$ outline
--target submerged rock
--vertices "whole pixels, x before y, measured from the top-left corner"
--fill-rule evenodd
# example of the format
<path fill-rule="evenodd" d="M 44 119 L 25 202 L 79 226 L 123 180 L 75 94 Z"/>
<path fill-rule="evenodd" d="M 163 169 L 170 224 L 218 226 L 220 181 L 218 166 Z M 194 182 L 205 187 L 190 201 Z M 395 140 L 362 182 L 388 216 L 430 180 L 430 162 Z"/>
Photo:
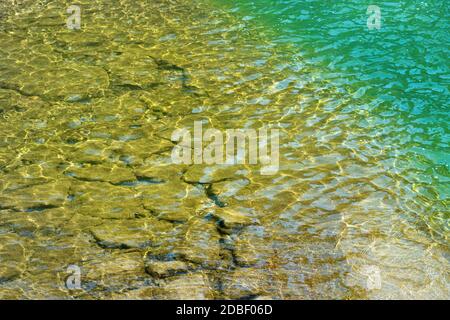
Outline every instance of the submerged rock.
<path fill-rule="evenodd" d="M 47 103 L 40 98 L 36 96 L 37 97 L 31 97 L 22 95 L 16 91 L 13 90 L 3 89 L 0 88 L 0 114 L 6 113 L 10 111 L 23 112 L 32 108 L 44 108 Z"/>
<path fill-rule="evenodd" d="M 147 273 L 154 277 L 159 278 L 164 278 L 175 275 L 188 272 L 190 267 L 186 262 L 178 261 L 163 261 L 149 260 L 151 261 L 146 261 L 145 265 L 145 269 Z"/>
<path fill-rule="evenodd" d="M 246 174 L 245 170 L 240 169 L 235 166 L 227 166 L 217 165 L 213 166 L 199 165 L 194 165 L 189 168 L 186 172 L 183 177 L 184 181 L 191 183 L 208 184 L 215 183 L 226 180 L 230 179 L 234 179 L 238 176 Z"/>
<path fill-rule="evenodd" d="M 178 180 L 180 179 L 184 170 L 186 166 L 180 165 L 171 165 L 173 164 L 167 165 L 159 165 L 143 166 L 135 170 L 135 175 L 138 177 L 161 180 L 163 181 Z"/>
<path fill-rule="evenodd" d="M 176 222 L 185 222 L 192 218 L 196 213 L 203 208 L 204 204 L 209 201 L 205 195 L 203 189 L 190 185 L 174 181 L 173 182 L 157 184 L 149 186 L 144 186 L 138 189 L 142 192 L 143 204 L 146 209 L 152 212 L 152 214 L 159 219 Z"/>
<path fill-rule="evenodd" d="M 196 264 L 196 265 L 211 269 L 217 268 L 224 264 L 221 258 L 221 247 L 220 243 L 221 237 L 217 230 L 213 221 L 209 221 L 200 217 L 193 217 L 186 223 L 177 229 L 177 233 L 173 235 L 171 239 L 158 247 L 150 248 L 150 257 L 156 257 L 162 260 L 176 259 L 178 260 Z"/>
<path fill-rule="evenodd" d="M 185 231 L 185 238 L 183 242 L 175 247 L 174 251 L 175 255 L 181 256 L 184 260 L 189 261 L 208 268 L 217 268 L 223 263 L 221 260 L 221 247 L 219 242 L 221 237 L 217 230 L 212 222 L 201 218 L 192 218 L 189 222 Z"/>
<path fill-rule="evenodd" d="M 62 206 L 67 199 L 70 183 L 67 179 L 62 178 L 56 181 L 42 184 L 25 186 L 10 186 L 1 192 L 0 197 L 0 208 L 11 209 L 18 211 L 26 211 L 30 212 L 35 211 L 41 211 L 50 208 L 54 208 Z"/>
<path fill-rule="evenodd" d="M 161 78 L 158 66 L 152 58 L 146 54 L 145 50 L 141 48 L 129 48 L 129 49 L 109 61 L 106 67 L 112 76 L 112 83 L 117 86 L 127 89 L 132 89 L 139 90 L 148 89 L 159 84 L 161 82 Z"/>
<path fill-rule="evenodd" d="M 43 236 L 56 235 L 57 233 L 61 234 L 61 226 L 67 222 L 72 216 L 72 212 L 63 208 L 56 208 L 52 209 L 38 210 L 23 212 L 19 212 L 11 210 L 7 210 L 1 211 L 0 228 L 0 235 L 4 230 L 13 232 L 21 237 L 33 238 L 37 236 Z"/>
<path fill-rule="evenodd" d="M 94 140 L 85 141 L 77 144 L 75 150 L 67 156 L 73 162 L 82 164 L 86 163 L 95 164 L 100 164 L 108 161 L 112 153 L 107 149 L 109 145 L 105 140 L 94 139 Z M 81 126 L 82 122 L 78 120 L 72 120 L 66 125 L 76 127 Z M 71 142 L 70 137 L 65 140 Z"/>
<path fill-rule="evenodd" d="M 11 287 L 7 287 L 3 286 L 1 287 L 0 288 L 0 297 L 2 297 L 2 300 L 20 300 L 25 299 L 25 296 L 23 292 L 17 290 L 17 288 Z M 1 15 L 0 17 L 1 19 Z"/>
<path fill-rule="evenodd" d="M 100 246 L 105 248 L 120 249 L 135 248 L 142 249 L 150 246 L 155 243 L 160 236 L 169 231 L 172 227 L 170 223 L 146 218 L 148 219 L 137 219 L 116 221 L 114 220 L 105 222 L 98 226 L 90 228 L 90 231 L 95 240 Z"/>
<path fill-rule="evenodd" d="M 127 290 L 125 290 L 121 291 L 112 293 L 111 298 L 115 300 L 154 300 L 154 292 L 156 288 L 156 286 L 145 286 L 137 289 Z"/>
<path fill-rule="evenodd" d="M 174 78 L 170 86 L 161 86 L 154 88 L 149 92 L 145 92 L 140 95 L 140 99 L 148 108 L 150 112 L 158 118 L 167 118 L 172 119 L 177 116 L 184 116 L 190 114 L 192 111 L 193 106 L 200 105 L 202 104 L 202 100 L 186 91 L 182 88 L 182 78 Z M 170 139 L 170 136 L 166 137 Z"/>
<path fill-rule="evenodd" d="M 163 280 L 158 281 L 158 283 L 153 285 L 144 286 L 140 288 L 117 293 L 113 293 L 112 298 L 117 299 L 149 300 L 205 300 L 214 298 L 214 293 L 207 276 L 201 273 L 191 273 L 167 278 Z"/>
<path fill-rule="evenodd" d="M 39 96 L 45 99 L 52 100 L 64 99 L 68 101 L 75 97 L 79 100 L 85 98 L 101 96 L 108 87 L 109 83 L 108 75 L 105 70 L 99 67 L 70 63 L 59 64 L 54 62 L 44 66 L 37 64 L 26 64 L 16 61 L 13 65 L 9 65 L 10 70 L 14 70 L 14 76 L 4 78 L 3 83 L 3 87 L 18 90 L 22 95 L 31 96 Z"/>
<path fill-rule="evenodd" d="M 271 248 L 267 244 L 268 239 L 266 239 L 265 230 L 264 226 L 249 226 L 242 231 L 236 239 L 234 245 L 234 249 L 235 259 L 238 265 L 243 266 L 256 266 L 254 265 L 262 266 L 266 264 L 272 252 Z"/>
<path fill-rule="evenodd" d="M 18 277 L 25 271 L 26 265 L 26 258 L 25 251 L 23 243 L 24 239 L 22 239 L 18 236 L 14 234 L 4 234 L 0 236 L 0 285 L 4 282 L 6 282 Z"/>
<path fill-rule="evenodd" d="M 159 284 L 159 287 L 155 288 L 152 293 L 154 294 L 153 298 L 156 299 L 189 300 L 200 300 L 213 299 L 214 297 L 213 290 L 206 275 L 199 273 L 189 274 L 171 277 Z"/>
<path fill-rule="evenodd" d="M 112 145 L 110 149 L 113 153 L 113 155 L 118 155 L 120 159 L 131 156 L 135 159 L 136 168 L 143 164 L 146 159 L 155 155 L 167 153 L 169 154 L 173 147 L 173 144 L 169 141 L 163 140 L 156 135 L 147 134 L 146 136 L 127 132 L 122 132 L 117 138 L 121 141 L 115 141 Z M 150 131 L 155 130 L 154 128 L 145 126 L 143 130 Z M 117 135 L 120 133 L 112 132 Z"/>
<path fill-rule="evenodd" d="M 118 184 L 132 181 L 136 180 L 136 178 L 131 170 L 127 168 L 123 167 L 116 166 L 94 165 L 87 164 L 80 167 L 71 167 L 66 170 L 66 175 L 85 181 L 108 182 L 112 184 Z"/>
<path fill-rule="evenodd" d="M 141 200 L 134 190 L 130 188 L 119 186 L 115 186 L 109 183 L 103 182 L 87 182 L 75 180 L 72 184 L 71 189 L 71 201 L 68 205 L 78 213 L 85 216 L 112 219 L 126 219 L 150 216 L 149 212 L 143 208 Z"/>
<path fill-rule="evenodd" d="M 90 286 L 96 285 L 110 291 L 123 289 L 137 281 L 140 278 L 145 277 L 144 269 L 144 265 L 141 252 L 121 252 L 113 251 L 111 252 L 106 252 L 91 259 L 81 265 L 83 278 L 83 282 Z"/>
<path fill-rule="evenodd" d="M 257 220 L 245 214 L 233 209 L 229 208 L 219 208 L 214 211 L 213 215 L 217 220 L 217 224 L 219 229 L 223 232 L 229 234 L 237 231 L 241 229 L 246 226 L 257 223 Z"/>
<path fill-rule="evenodd" d="M 276 288 L 276 283 L 274 283 L 275 279 L 271 279 L 270 275 L 267 270 L 251 268 L 238 268 L 232 272 L 225 274 L 222 279 L 223 287 L 223 294 L 225 299 L 238 299 L 253 298 L 259 296 L 270 296 L 270 291 L 275 292 Z"/>
<path fill-rule="evenodd" d="M 249 179 L 241 178 L 243 179 L 222 181 L 211 184 L 211 185 L 208 191 L 212 195 L 222 204 L 231 206 L 235 205 L 239 205 L 240 203 L 239 199 L 245 199 L 246 195 L 244 192 L 250 183 Z"/>

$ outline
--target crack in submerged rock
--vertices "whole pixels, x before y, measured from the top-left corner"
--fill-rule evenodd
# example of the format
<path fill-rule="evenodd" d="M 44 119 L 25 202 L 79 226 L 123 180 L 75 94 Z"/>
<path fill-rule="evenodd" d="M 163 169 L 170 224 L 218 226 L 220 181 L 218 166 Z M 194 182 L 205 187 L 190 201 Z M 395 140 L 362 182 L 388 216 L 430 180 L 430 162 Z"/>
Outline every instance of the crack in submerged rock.
<path fill-rule="evenodd" d="M 48 205 L 42 204 L 44 205 L 30 206 L 31 207 L 18 208 L 15 206 L 4 206 L 0 205 L 0 211 L 3 210 L 10 210 L 19 213 L 23 213 L 40 212 L 51 209 L 55 209 L 60 208 L 63 206 L 52 205 Z"/>
<path fill-rule="evenodd" d="M 212 184 L 226 181 L 231 181 L 235 179 L 231 178 L 218 178 L 218 179 L 206 182 L 201 181 L 197 180 L 192 180 L 187 178 L 183 175 L 181 178 L 182 181 L 188 184 L 193 185 L 201 185 L 205 186 L 212 185 Z"/>
<path fill-rule="evenodd" d="M 208 198 L 212 200 L 216 206 L 222 208 L 227 206 L 227 203 L 223 201 L 221 201 L 218 195 L 213 192 L 212 187 L 213 183 L 205 185 L 205 192 Z"/>
<path fill-rule="evenodd" d="M 152 60 L 153 59 L 160 69 L 165 70 L 169 70 L 178 71 L 182 73 L 181 79 L 182 87 L 186 92 L 194 94 L 196 96 L 200 96 L 203 94 L 198 92 L 202 90 L 201 89 L 195 86 L 189 85 L 188 82 L 190 81 L 190 77 L 188 73 L 185 68 L 181 67 L 161 58 L 158 58 L 151 56 Z"/>
<path fill-rule="evenodd" d="M 53 209 L 60 208 L 60 206 L 52 205 L 40 205 L 36 206 L 30 207 L 25 210 L 25 212 L 41 212 L 48 209 Z"/>

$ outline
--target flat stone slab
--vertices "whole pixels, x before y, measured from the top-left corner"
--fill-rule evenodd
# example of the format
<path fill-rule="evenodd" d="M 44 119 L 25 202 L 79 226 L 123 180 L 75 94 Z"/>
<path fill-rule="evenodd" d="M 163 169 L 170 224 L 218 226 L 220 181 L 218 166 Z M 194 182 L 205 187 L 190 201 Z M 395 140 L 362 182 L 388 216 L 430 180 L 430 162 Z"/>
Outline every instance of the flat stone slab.
<path fill-rule="evenodd" d="M 65 174 L 80 180 L 87 181 L 108 182 L 112 184 L 117 184 L 135 181 L 137 179 L 133 173 L 129 168 L 121 167 L 114 165 L 109 166 L 105 165 L 92 165 L 88 164 L 83 166 L 70 167 L 66 170 Z"/>
<path fill-rule="evenodd" d="M 164 278 L 176 275 L 183 273 L 187 273 L 189 271 L 190 267 L 188 263 L 180 261 L 161 261 L 149 260 L 151 261 L 146 261 L 145 265 L 146 265 L 145 269 L 147 273 L 154 277 L 159 278 Z"/>
<path fill-rule="evenodd" d="M 175 259 L 207 268 L 211 269 L 223 266 L 224 262 L 221 257 L 222 251 L 220 242 L 221 237 L 215 225 L 214 221 L 210 221 L 201 217 L 193 217 L 186 223 L 180 226 L 168 241 L 166 241 L 159 246 L 150 248 L 150 257 L 156 257 L 162 260 Z"/>
<path fill-rule="evenodd" d="M 206 275 L 199 273 L 189 274 L 171 277 L 159 284 L 161 285 L 153 291 L 154 299 L 190 300 L 205 300 L 214 298 L 213 291 Z"/>
<path fill-rule="evenodd" d="M 142 193 L 143 204 L 145 209 L 151 211 L 154 216 L 164 220 L 176 222 L 186 222 L 191 218 L 209 202 L 209 200 L 206 196 L 203 189 L 198 187 L 183 183 L 181 182 L 174 181 L 170 182 L 140 187 L 139 189 Z"/>
<path fill-rule="evenodd" d="M 267 264 L 268 259 L 272 253 L 271 248 L 266 246 L 268 241 L 264 226 L 249 226 L 242 231 L 236 239 L 234 246 L 235 259 L 238 265 L 243 266 L 263 266 Z"/>
<path fill-rule="evenodd" d="M 4 282 L 12 280 L 17 277 L 18 277 L 25 271 L 26 265 L 26 259 L 24 246 L 20 244 L 24 241 L 18 236 L 14 234 L 5 234 L 0 236 L 0 285 Z"/>
<path fill-rule="evenodd" d="M 52 100 L 57 100 L 76 101 L 88 98 L 101 96 L 109 86 L 109 78 L 107 72 L 103 69 L 99 67 L 72 63 L 68 62 L 64 63 L 52 63 L 44 65 L 37 63 L 24 64 L 17 61 L 14 65 L 9 65 L 10 70 L 14 70 L 15 74 L 5 78 L 2 82 L 2 87 L 15 90 L 26 96 L 39 96 L 45 99 Z"/>
<path fill-rule="evenodd" d="M 70 184 L 70 182 L 66 179 L 59 179 L 61 180 L 52 181 L 48 183 L 33 185 L 17 188 L 7 188 L 0 193 L 0 208 L 9 209 L 20 211 L 41 211 L 50 208 L 54 208 L 62 206 L 67 200 Z"/>
<path fill-rule="evenodd" d="M 147 217 L 151 214 L 142 206 L 142 202 L 138 194 L 131 188 L 123 186 L 116 186 L 106 182 L 88 182 L 75 180 L 72 184 L 70 189 L 72 200 L 68 205 L 79 214 L 86 216 L 110 219 L 127 219 L 141 217 Z"/>
<path fill-rule="evenodd" d="M 108 221 L 98 226 L 90 228 L 91 233 L 98 245 L 105 248 L 118 249 L 136 248 L 141 249 L 148 247 L 155 243 L 159 236 L 169 231 L 172 227 L 170 223 L 159 221 L 155 219 L 132 219 L 130 220 L 116 220 Z"/>
<path fill-rule="evenodd" d="M 141 279 L 147 277 L 144 270 L 143 255 L 141 252 L 122 252 L 122 250 L 111 250 L 98 255 L 84 263 L 77 263 L 81 268 L 82 282 L 86 288 L 92 287 L 95 283 L 95 286 L 105 288 L 105 290 L 114 291 L 126 289 L 131 286 L 138 285 Z"/>
<path fill-rule="evenodd" d="M 271 277 L 267 270 L 252 268 L 239 268 L 232 272 L 224 274 L 223 279 L 223 290 L 224 298 L 229 299 L 242 299 L 268 295 L 269 297 L 271 292 L 276 293 L 277 285 Z"/>
<path fill-rule="evenodd" d="M 222 232 L 230 234 L 239 230 L 247 226 L 257 223 L 257 219 L 253 218 L 247 214 L 231 208 L 218 208 L 214 210 L 213 216 L 217 219 L 217 224 L 219 228 Z"/>

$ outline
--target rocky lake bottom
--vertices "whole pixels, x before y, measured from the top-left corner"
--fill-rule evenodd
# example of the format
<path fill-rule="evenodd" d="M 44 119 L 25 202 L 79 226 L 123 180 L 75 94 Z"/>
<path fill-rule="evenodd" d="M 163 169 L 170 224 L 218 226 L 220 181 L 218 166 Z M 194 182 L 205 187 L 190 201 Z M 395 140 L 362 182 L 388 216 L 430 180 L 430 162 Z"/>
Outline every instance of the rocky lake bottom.
<path fill-rule="evenodd" d="M 82 9 L 80 31 L 66 27 L 68 1 L 21 1 L 14 7 L 7 1 L 0 1 L 0 35 L 0 299 L 288 299 L 449 298 L 449 267 L 448 235 L 440 220 L 447 209 L 446 202 L 437 199 L 430 210 L 426 199 L 413 192 L 417 186 L 402 175 L 407 160 L 393 147 L 383 145 L 372 138 L 396 119 L 377 120 L 365 107 L 366 103 L 351 96 L 332 82 L 320 78 L 321 69 L 303 58 L 289 45 L 270 42 L 272 31 L 250 21 L 242 20 L 203 1 L 157 0 L 145 2 L 126 0 L 76 2 Z M 171 153 L 176 143 L 171 137 L 176 128 L 192 128 L 196 120 L 213 129 L 274 127 L 280 130 L 280 171 L 274 175 L 261 175 L 259 166 L 241 165 L 172 164 Z M 73 291 L 66 287 L 69 266 L 79 266 L 82 287 Z M 367 288 L 368 266 L 380 271 L 383 286 L 374 290 Z M 414 212 L 437 210 L 432 220 L 418 219 Z"/>

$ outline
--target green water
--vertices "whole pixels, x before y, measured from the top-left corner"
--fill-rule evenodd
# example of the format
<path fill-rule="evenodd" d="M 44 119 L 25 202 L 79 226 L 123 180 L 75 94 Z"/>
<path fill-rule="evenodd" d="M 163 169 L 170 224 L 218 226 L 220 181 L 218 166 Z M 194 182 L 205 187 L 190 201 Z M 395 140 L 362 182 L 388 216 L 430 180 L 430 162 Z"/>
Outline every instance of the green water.
<path fill-rule="evenodd" d="M 5 1 L 0 1 L 0 259 L 0 298 L 158 299 L 263 298 L 281 299 L 449 298 L 449 209 L 448 53 L 449 5 L 444 1 L 379 2 L 383 19 L 380 30 L 366 30 L 367 3 L 358 1 L 167 1 L 81 1 L 81 30 L 69 30 L 66 25 L 68 1 Z M 280 172 L 271 176 L 261 175 L 258 165 L 173 165 L 171 133 L 178 128 L 191 128 L 201 119 L 206 127 L 221 129 L 270 127 L 280 129 Z M 67 289 L 68 265 L 75 265 L 81 268 L 81 289 Z M 374 270 L 380 283 L 367 282 Z"/>

